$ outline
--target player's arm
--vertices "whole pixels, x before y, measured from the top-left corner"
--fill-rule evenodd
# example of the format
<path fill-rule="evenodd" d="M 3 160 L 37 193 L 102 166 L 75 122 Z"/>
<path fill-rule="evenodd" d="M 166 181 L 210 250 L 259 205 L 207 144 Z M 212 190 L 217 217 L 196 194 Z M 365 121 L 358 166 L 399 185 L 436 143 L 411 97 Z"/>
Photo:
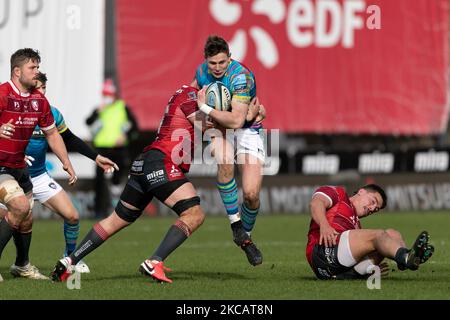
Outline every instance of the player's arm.
<path fill-rule="evenodd" d="M 195 88 L 200 89 L 198 83 L 197 79 L 195 76 L 190 85 L 190 86 Z"/>
<path fill-rule="evenodd" d="M 241 100 L 237 98 L 233 97 L 231 103 L 231 112 L 227 111 L 220 111 L 212 108 L 205 104 L 206 99 L 205 96 L 206 86 L 198 92 L 197 104 L 200 110 L 222 126 L 226 128 L 235 129 L 242 128 L 245 122 L 248 111 L 248 104 Z"/>
<path fill-rule="evenodd" d="M 312 219 L 320 226 L 320 237 L 319 244 L 323 244 L 327 247 L 329 247 L 336 244 L 336 235 L 338 234 L 330 225 L 327 219 L 326 215 L 326 211 L 332 206 L 332 202 L 330 198 L 321 193 L 315 193 L 310 203 L 310 210 Z"/>
<path fill-rule="evenodd" d="M 61 136 L 57 131 L 56 127 L 52 126 L 52 127 L 48 129 L 42 128 L 42 129 L 50 147 L 59 159 L 63 165 L 63 169 L 69 174 L 69 184 L 71 185 L 75 183 L 77 179 L 73 168 L 68 155 L 66 147 L 63 140 Z"/>
<path fill-rule="evenodd" d="M 246 117 L 246 121 L 250 121 L 255 120 L 256 122 L 256 119 L 260 112 L 260 108 L 261 106 L 258 98 L 256 97 L 252 99 L 248 108 L 248 112 Z"/>
<path fill-rule="evenodd" d="M 113 172 L 115 168 L 115 170 L 119 170 L 118 166 L 114 162 L 107 158 L 100 155 L 81 139 L 70 131 L 71 130 L 67 128 L 60 134 L 65 144 L 68 148 L 77 152 L 96 162 L 96 164 L 106 172 Z"/>

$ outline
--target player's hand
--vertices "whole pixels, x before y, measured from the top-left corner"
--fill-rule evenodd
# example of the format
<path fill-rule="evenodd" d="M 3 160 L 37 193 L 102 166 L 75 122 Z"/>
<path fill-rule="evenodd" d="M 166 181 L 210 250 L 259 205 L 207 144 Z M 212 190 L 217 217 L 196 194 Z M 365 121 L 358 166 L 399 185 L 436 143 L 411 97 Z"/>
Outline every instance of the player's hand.
<path fill-rule="evenodd" d="M 259 113 L 260 107 L 259 99 L 256 97 L 254 97 L 251 101 L 249 105 L 247 114 L 246 119 L 248 121 L 256 120 L 257 117 Z"/>
<path fill-rule="evenodd" d="M 330 247 L 336 245 L 336 238 L 339 233 L 327 223 L 320 225 L 320 234 L 319 245 L 325 244 L 325 247 Z"/>
<path fill-rule="evenodd" d="M 32 157 L 27 155 L 25 155 L 24 160 L 27 164 L 27 165 L 31 167 L 32 166 L 32 162 L 36 160 Z"/>
<path fill-rule="evenodd" d="M 256 123 L 258 124 L 262 123 L 262 122 L 266 117 L 266 110 L 264 106 L 265 105 L 260 104 L 259 112 L 255 120 Z"/>
<path fill-rule="evenodd" d="M 215 123 L 213 119 L 212 119 L 208 116 L 206 116 L 205 121 L 205 123 L 206 129 L 210 129 L 215 127 Z"/>
<path fill-rule="evenodd" d="M 119 171 L 119 168 L 116 163 L 115 163 L 108 158 L 104 157 L 105 156 L 98 155 L 95 160 L 96 164 L 101 168 L 103 169 L 105 173 L 112 173 L 116 170 Z"/>
<path fill-rule="evenodd" d="M 383 279 L 389 275 L 389 264 L 387 262 L 383 261 L 378 266 L 380 269 L 380 274 Z"/>
<path fill-rule="evenodd" d="M 13 120 L 14 119 L 11 119 L 7 122 L 9 123 L 5 123 L 0 126 L 0 138 L 11 139 L 13 134 L 15 130 L 15 126 L 12 124 Z"/>
<path fill-rule="evenodd" d="M 71 163 L 69 161 L 69 163 L 63 166 L 63 168 L 69 175 L 69 185 L 74 185 L 76 183 L 77 179 L 77 177 Z"/>
<path fill-rule="evenodd" d="M 207 86 L 205 86 L 200 90 L 198 91 L 197 96 L 197 104 L 199 108 L 204 104 L 205 104 L 206 100 L 206 92 Z"/>

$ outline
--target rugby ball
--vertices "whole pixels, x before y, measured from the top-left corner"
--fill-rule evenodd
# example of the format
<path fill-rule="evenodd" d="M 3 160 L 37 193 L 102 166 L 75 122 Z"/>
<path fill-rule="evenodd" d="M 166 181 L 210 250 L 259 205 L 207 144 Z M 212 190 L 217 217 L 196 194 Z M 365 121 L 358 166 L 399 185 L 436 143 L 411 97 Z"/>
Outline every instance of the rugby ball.
<path fill-rule="evenodd" d="M 228 111 L 231 107 L 231 94 L 227 87 L 221 82 L 213 82 L 207 87 L 206 92 L 206 104 L 215 109 L 221 111 Z"/>

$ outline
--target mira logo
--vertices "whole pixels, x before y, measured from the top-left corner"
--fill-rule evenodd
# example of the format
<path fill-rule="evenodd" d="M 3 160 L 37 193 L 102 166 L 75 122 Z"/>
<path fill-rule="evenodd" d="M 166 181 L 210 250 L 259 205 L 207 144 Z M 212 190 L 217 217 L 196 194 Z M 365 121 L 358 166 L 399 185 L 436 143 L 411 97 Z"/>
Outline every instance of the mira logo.
<path fill-rule="evenodd" d="M 162 176 L 164 176 L 164 170 L 157 170 L 159 171 L 154 171 L 150 173 L 146 176 L 148 180 L 149 180 L 161 177 Z"/>
<path fill-rule="evenodd" d="M 250 9 L 252 15 L 265 16 L 274 25 L 284 24 L 288 40 L 294 47 L 301 48 L 313 46 L 324 48 L 340 46 L 344 48 L 353 48 L 355 44 L 355 31 L 365 27 L 370 30 L 381 29 L 381 9 L 376 5 L 366 5 L 365 0 L 294 0 L 290 1 L 276 0 L 251 0 Z M 238 28 L 229 42 L 233 56 L 236 60 L 243 61 L 246 56 L 250 38 L 255 45 L 257 58 L 265 68 L 270 69 L 275 67 L 279 62 L 279 50 L 273 36 L 265 29 L 254 24 L 247 29 Z M 215 21 L 224 26 L 231 27 L 236 25 L 243 15 L 243 5 L 238 2 L 227 0 L 210 0 L 209 5 L 210 12 Z"/>

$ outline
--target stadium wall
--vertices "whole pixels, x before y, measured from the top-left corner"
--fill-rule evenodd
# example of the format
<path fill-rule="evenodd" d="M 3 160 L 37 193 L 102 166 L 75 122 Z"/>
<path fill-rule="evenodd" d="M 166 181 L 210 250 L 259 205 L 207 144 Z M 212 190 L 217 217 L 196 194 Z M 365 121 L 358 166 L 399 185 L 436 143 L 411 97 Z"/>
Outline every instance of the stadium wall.
<path fill-rule="evenodd" d="M 307 214 L 311 195 L 317 186 L 324 185 L 344 185 L 349 192 L 356 191 L 358 187 L 364 184 L 374 182 L 383 186 L 387 192 L 389 203 L 387 210 L 392 211 L 415 211 L 446 210 L 450 210 L 450 173 L 400 173 L 385 175 L 360 175 L 355 172 L 343 172 L 336 175 L 329 176 L 321 175 L 317 176 L 291 175 L 265 176 L 261 196 L 261 214 Z M 66 180 L 58 180 L 68 192 L 74 204 L 79 211 L 82 218 L 94 218 L 94 192 L 92 188 L 92 179 L 80 179 L 74 188 L 67 186 Z M 225 216 L 224 208 L 219 195 L 215 186 L 215 179 L 211 177 L 192 177 L 191 180 L 195 186 L 202 200 L 202 205 L 207 215 Z M 145 214 L 151 216 L 162 216 L 174 214 L 167 208 L 155 201 L 145 209 Z M 38 218 L 51 218 L 56 216 L 36 202 L 34 209 L 34 215 Z M 111 199 L 113 203 L 116 199 Z"/>

